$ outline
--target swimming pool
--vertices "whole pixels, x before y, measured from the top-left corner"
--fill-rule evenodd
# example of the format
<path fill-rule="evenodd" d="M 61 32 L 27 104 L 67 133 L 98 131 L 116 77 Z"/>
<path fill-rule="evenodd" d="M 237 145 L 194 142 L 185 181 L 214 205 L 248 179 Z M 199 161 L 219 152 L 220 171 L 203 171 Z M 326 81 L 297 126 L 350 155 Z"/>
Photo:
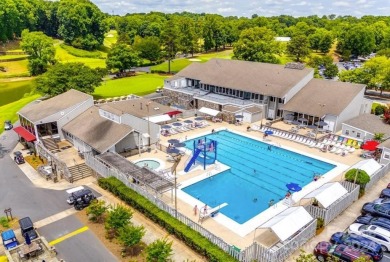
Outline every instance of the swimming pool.
<path fill-rule="evenodd" d="M 159 161 L 148 159 L 144 159 L 146 160 L 142 160 L 135 162 L 136 165 L 141 167 L 145 167 L 145 166 L 149 168 L 154 170 L 158 169 L 161 165 Z"/>
<path fill-rule="evenodd" d="M 268 208 L 269 201 L 272 199 L 277 202 L 284 197 L 287 191 L 286 184 L 292 182 L 297 183 L 302 187 L 312 182 L 315 174 L 320 175 L 324 174 L 333 169 L 335 165 L 275 146 L 269 148 L 269 144 L 265 143 L 227 131 L 219 131 L 206 137 L 217 141 L 217 160 L 226 165 L 230 166 L 229 170 L 205 179 L 186 187 L 182 188 L 184 192 L 201 201 L 211 207 L 215 207 L 223 203 L 228 203 L 226 207 L 222 208 L 220 212 L 236 222 L 242 224 Z M 192 149 L 193 141 L 203 138 L 201 137 L 186 142 L 186 148 Z"/>

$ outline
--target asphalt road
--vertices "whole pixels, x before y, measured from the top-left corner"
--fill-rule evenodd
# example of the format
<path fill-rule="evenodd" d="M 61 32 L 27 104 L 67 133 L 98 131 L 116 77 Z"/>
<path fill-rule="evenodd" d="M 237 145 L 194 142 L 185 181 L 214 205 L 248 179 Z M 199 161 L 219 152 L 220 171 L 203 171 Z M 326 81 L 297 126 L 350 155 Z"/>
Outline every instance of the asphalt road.
<path fill-rule="evenodd" d="M 5 215 L 2 211 L 7 208 L 11 208 L 13 216 L 20 218 L 28 216 L 34 221 L 38 221 L 61 212 L 70 208 L 66 201 L 67 193 L 63 190 L 54 190 L 39 188 L 35 187 L 14 162 L 9 154 L 17 143 L 18 138 L 15 132 L 11 131 L 5 131 L 0 137 L 0 208 L 1 216 Z M 59 243 L 55 246 L 59 253 L 59 257 L 68 262 L 77 261 L 116 261 L 115 257 L 107 250 L 96 236 L 88 230 L 77 235 L 71 237 Z M 52 223 L 37 229 L 37 231 L 49 241 L 53 240 L 77 229 L 84 226 L 75 216 L 71 216 Z"/>

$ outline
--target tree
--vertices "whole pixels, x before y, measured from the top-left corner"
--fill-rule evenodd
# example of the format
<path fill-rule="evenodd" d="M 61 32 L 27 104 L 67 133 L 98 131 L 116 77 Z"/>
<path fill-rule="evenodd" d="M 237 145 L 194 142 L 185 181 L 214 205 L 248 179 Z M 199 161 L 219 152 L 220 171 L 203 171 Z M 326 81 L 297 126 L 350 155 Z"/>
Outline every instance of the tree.
<path fill-rule="evenodd" d="M 366 173 L 366 171 L 359 169 L 350 169 L 345 175 L 345 180 L 351 182 L 358 184 L 362 186 L 366 185 L 370 180 L 370 176 Z"/>
<path fill-rule="evenodd" d="M 179 21 L 180 39 L 179 44 L 180 42 L 180 48 L 182 52 L 186 54 L 191 53 L 193 57 L 194 52 L 198 49 L 198 35 L 196 34 L 195 27 L 195 23 L 192 18 L 186 17 L 182 17 Z"/>
<path fill-rule="evenodd" d="M 108 215 L 106 220 L 106 224 L 105 226 L 108 231 L 109 237 L 113 237 L 117 236 L 118 232 L 119 229 L 122 228 L 127 225 L 132 217 L 133 213 L 131 210 L 121 205 L 118 205 L 108 212 Z"/>
<path fill-rule="evenodd" d="M 259 62 L 274 63 L 278 63 L 279 61 L 275 54 L 280 53 L 280 47 L 279 43 L 275 39 L 275 34 L 271 30 L 264 27 L 256 27 L 244 30 L 243 30 L 238 41 L 233 46 L 234 57 L 240 60 L 253 61 Z"/>
<path fill-rule="evenodd" d="M 302 58 L 304 58 L 310 54 L 309 42 L 307 37 L 303 35 L 298 35 L 296 36 L 295 36 L 288 42 L 287 47 L 287 51 L 290 55 L 294 56 L 296 61 L 300 62 Z"/>
<path fill-rule="evenodd" d="M 104 38 L 104 34 L 107 30 L 104 20 L 104 15 L 97 6 L 88 0 L 61 0 L 59 4 L 57 16 L 58 16 L 59 26 L 59 35 L 63 38 L 66 43 L 75 47 L 87 50 L 93 50 L 103 44 Z"/>
<path fill-rule="evenodd" d="M 29 32 L 28 30 L 24 30 L 22 34 L 22 40 L 20 45 L 23 51 L 29 54 L 28 61 L 28 67 L 31 74 L 35 76 L 36 75 L 42 74 L 47 71 L 49 65 L 53 65 L 55 62 L 55 50 L 52 39 L 41 32 Z"/>
<path fill-rule="evenodd" d="M 118 229 L 118 240 L 125 248 L 126 252 L 126 254 L 129 250 L 131 255 L 134 255 L 134 249 L 140 242 L 146 231 L 145 230 L 143 226 L 126 225 L 123 227 Z"/>
<path fill-rule="evenodd" d="M 375 48 L 375 36 L 372 30 L 368 27 L 361 24 L 358 24 L 351 27 L 347 28 L 342 32 L 340 37 L 338 38 L 339 40 L 337 49 L 342 53 L 346 50 L 350 50 L 352 54 L 357 56 L 370 54 Z"/>
<path fill-rule="evenodd" d="M 317 260 L 313 254 L 308 254 L 303 250 L 301 248 L 299 256 L 294 260 L 297 262 L 317 262 Z"/>
<path fill-rule="evenodd" d="M 150 60 L 152 63 L 155 62 L 159 61 L 161 58 L 161 47 L 160 40 L 159 38 L 154 36 L 142 38 L 138 36 L 136 36 L 134 41 L 133 48 L 137 51 L 139 52 L 139 56 L 144 59 Z"/>
<path fill-rule="evenodd" d="M 117 69 L 122 73 L 127 69 L 131 69 L 131 68 L 139 65 L 140 61 L 138 55 L 138 53 L 131 48 L 131 47 L 127 45 L 122 43 L 118 43 L 112 47 L 107 56 L 106 63 L 108 69 Z"/>
<path fill-rule="evenodd" d="M 209 14 L 205 16 L 203 31 L 204 47 L 205 51 L 208 51 L 213 48 L 217 52 L 219 47 L 226 44 L 226 36 L 223 29 L 223 17 L 219 15 L 211 14 Z"/>
<path fill-rule="evenodd" d="M 178 50 L 179 44 L 178 45 L 179 36 L 179 32 L 177 26 L 173 18 L 170 18 L 165 24 L 162 32 L 161 39 L 163 47 L 163 53 L 165 57 L 168 61 L 168 73 L 171 73 L 171 62 L 175 57 Z"/>
<path fill-rule="evenodd" d="M 54 96 L 65 92 L 71 89 L 75 89 L 87 93 L 93 93 L 95 88 L 101 84 L 103 75 L 99 69 L 92 69 L 82 63 L 58 63 L 53 66 L 45 73 L 36 79 L 37 87 L 37 91 L 44 94 L 48 94 L 50 96 Z"/>
<path fill-rule="evenodd" d="M 146 247 L 147 256 L 146 260 L 149 262 L 162 262 L 167 261 L 169 257 L 173 254 L 172 251 L 172 241 L 170 242 L 165 238 L 163 239 L 159 239 L 148 245 L 147 249 Z"/>
<path fill-rule="evenodd" d="M 373 139 L 381 143 L 382 142 L 384 141 L 385 135 L 384 133 L 376 133 L 375 132 L 374 137 Z"/>
<path fill-rule="evenodd" d="M 99 200 L 93 200 L 90 205 L 87 207 L 86 212 L 89 217 L 89 220 L 100 223 L 103 219 L 103 216 L 107 210 L 106 204 L 105 201 Z"/>
<path fill-rule="evenodd" d="M 338 73 L 338 69 L 337 65 L 336 65 L 332 63 L 327 65 L 326 66 L 326 67 L 324 71 L 324 75 L 325 77 L 330 79 L 336 77 Z"/>

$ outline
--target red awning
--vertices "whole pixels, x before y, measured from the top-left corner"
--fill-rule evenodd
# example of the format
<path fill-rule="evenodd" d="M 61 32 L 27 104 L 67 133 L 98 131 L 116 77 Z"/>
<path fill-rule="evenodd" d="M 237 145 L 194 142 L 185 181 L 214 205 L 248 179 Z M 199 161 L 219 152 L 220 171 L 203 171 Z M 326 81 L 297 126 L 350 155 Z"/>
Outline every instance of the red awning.
<path fill-rule="evenodd" d="M 172 111 L 165 114 L 169 115 L 171 117 L 175 115 L 183 113 L 181 112 L 183 111 L 174 110 L 176 111 Z"/>
<path fill-rule="evenodd" d="M 377 147 L 380 143 L 376 141 L 372 140 L 368 141 L 367 141 L 363 144 L 362 149 L 365 150 L 371 151 L 375 151 Z"/>
<path fill-rule="evenodd" d="M 23 127 L 22 126 L 18 126 L 20 127 L 16 127 L 12 129 L 21 137 L 24 138 L 27 142 L 31 142 L 36 140 L 36 137 L 31 133 Z"/>

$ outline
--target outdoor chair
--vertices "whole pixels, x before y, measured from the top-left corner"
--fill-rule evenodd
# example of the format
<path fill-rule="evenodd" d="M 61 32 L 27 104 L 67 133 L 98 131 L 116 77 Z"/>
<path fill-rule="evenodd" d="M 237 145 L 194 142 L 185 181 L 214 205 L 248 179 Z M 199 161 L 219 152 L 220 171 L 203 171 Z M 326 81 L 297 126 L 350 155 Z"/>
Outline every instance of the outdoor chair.
<path fill-rule="evenodd" d="M 333 152 L 338 155 L 339 154 L 341 154 L 343 150 L 339 148 L 336 152 Z"/>
<path fill-rule="evenodd" d="M 337 147 L 333 147 L 330 151 L 331 153 L 335 153 L 338 149 Z"/>
<path fill-rule="evenodd" d="M 349 153 L 353 153 L 355 150 L 355 148 L 350 146 L 348 149 L 347 147 L 347 149 Z"/>

